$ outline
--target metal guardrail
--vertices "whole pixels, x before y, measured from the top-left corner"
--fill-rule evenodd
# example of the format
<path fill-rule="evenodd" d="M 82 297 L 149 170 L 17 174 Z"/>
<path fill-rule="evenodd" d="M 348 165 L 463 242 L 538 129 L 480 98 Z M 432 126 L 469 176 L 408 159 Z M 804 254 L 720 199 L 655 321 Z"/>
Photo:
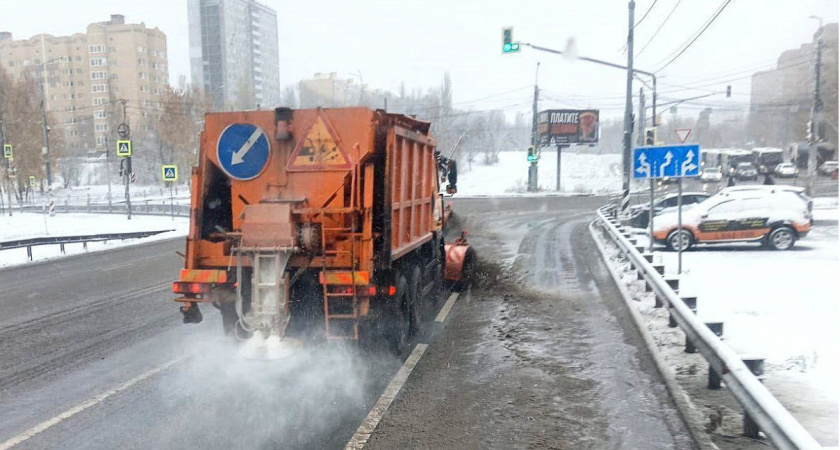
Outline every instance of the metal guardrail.
<path fill-rule="evenodd" d="M 28 259 L 33 261 L 32 247 L 36 246 L 51 245 L 60 245 L 62 253 L 65 253 L 64 245 L 72 243 L 82 243 L 86 250 L 88 242 L 96 242 L 112 240 L 118 240 L 137 239 L 147 237 L 175 230 L 165 230 L 102 234 L 73 236 L 63 236 L 32 238 L 4 242 L 0 242 L 0 251 L 26 247 Z"/>
<path fill-rule="evenodd" d="M 189 217 L 190 213 L 190 205 L 172 205 L 169 203 L 145 201 L 145 202 L 132 203 L 132 215 L 157 215 L 168 216 L 173 215 L 177 217 Z M 110 214 L 127 214 L 127 208 L 125 203 L 114 203 L 110 204 L 104 203 L 93 203 L 84 205 L 70 205 L 56 204 L 53 210 L 57 213 L 87 213 Z M 44 206 L 32 205 L 26 205 L 19 207 L 15 207 L 14 211 L 37 213 L 42 213 L 44 210 Z"/>
<path fill-rule="evenodd" d="M 820 449 L 819 444 L 767 389 L 733 350 L 722 342 L 720 338 L 705 324 L 696 317 L 692 310 L 674 290 L 666 280 L 630 241 L 628 237 L 619 226 L 615 206 L 609 205 L 598 209 L 597 218 L 609 236 L 649 285 L 657 296 L 665 302 L 671 312 L 672 317 L 686 335 L 687 340 L 696 347 L 709 364 L 711 369 L 726 383 L 727 388 L 744 409 L 745 421 L 752 420 L 777 448 L 784 450 Z"/>

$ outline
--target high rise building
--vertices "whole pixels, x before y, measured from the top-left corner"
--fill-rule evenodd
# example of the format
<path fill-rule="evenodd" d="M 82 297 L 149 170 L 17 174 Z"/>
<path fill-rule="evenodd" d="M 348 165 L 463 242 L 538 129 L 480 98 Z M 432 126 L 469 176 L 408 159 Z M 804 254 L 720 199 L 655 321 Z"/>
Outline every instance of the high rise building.
<path fill-rule="evenodd" d="M 750 100 L 749 133 L 757 146 L 769 146 L 786 147 L 790 144 L 807 140 L 813 100 L 815 55 L 817 38 L 822 37 L 823 41 L 820 94 L 824 105 L 820 127 L 820 140 L 826 141 L 836 149 L 838 144 L 838 23 L 828 23 L 815 33 L 812 42 L 803 44 L 798 48 L 785 51 L 778 58 L 776 68 L 754 73 L 752 79 Z"/>
<path fill-rule="evenodd" d="M 68 153 L 94 153 L 103 151 L 115 141 L 115 124 L 125 120 L 134 129 L 145 122 L 144 118 L 160 109 L 159 97 L 168 85 L 168 67 L 166 35 L 157 28 L 151 29 L 142 24 L 126 24 L 124 15 L 112 15 L 109 21 L 89 24 L 85 32 L 62 37 L 40 34 L 24 40 L 14 40 L 9 32 L 0 32 L 0 66 L 15 80 L 28 76 L 42 84 L 45 106 L 55 123 L 50 124 L 50 133 L 63 132 Z"/>
<path fill-rule="evenodd" d="M 280 99 L 277 19 L 275 11 L 253 0 L 188 0 L 189 32 L 192 82 L 200 86 L 213 99 L 216 109 L 238 109 L 269 108 L 277 106 Z"/>

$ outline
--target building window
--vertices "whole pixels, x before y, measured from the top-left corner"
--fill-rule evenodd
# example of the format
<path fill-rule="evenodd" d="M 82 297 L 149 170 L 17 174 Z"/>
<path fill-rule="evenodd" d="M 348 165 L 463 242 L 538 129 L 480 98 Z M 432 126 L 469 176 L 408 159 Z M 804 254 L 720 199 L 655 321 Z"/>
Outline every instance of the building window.
<path fill-rule="evenodd" d="M 106 79 L 107 77 L 107 72 L 101 71 L 93 71 L 95 72 L 91 72 L 91 79 L 96 80 L 102 79 Z"/>
<path fill-rule="evenodd" d="M 108 99 L 105 97 L 94 97 L 93 100 L 93 105 L 103 105 L 108 103 Z"/>
<path fill-rule="evenodd" d="M 97 136 L 96 139 L 96 145 L 99 146 L 105 146 L 106 144 L 106 139 L 108 139 L 104 136 Z"/>
<path fill-rule="evenodd" d="M 94 118 L 99 119 L 103 119 L 107 118 L 107 112 L 104 110 L 98 110 L 94 111 Z"/>
<path fill-rule="evenodd" d="M 90 66 L 94 67 L 103 66 L 107 65 L 107 58 L 93 58 L 91 59 L 90 60 Z"/>
<path fill-rule="evenodd" d="M 89 53 L 101 53 L 105 52 L 105 46 L 101 45 L 90 45 L 89 48 Z"/>
<path fill-rule="evenodd" d="M 147 79 L 147 74 L 144 72 L 140 72 L 139 75 L 140 79 L 144 79 L 143 80 Z"/>
<path fill-rule="evenodd" d="M 95 131 L 98 132 L 105 132 L 109 131 L 109 125 L 107 124 L 96 124 L 95 127 Z"/>
<path fill-rule="evenodd" d="M 108 86 L 105 84 L 94 84 L 90 87 L 92 87 L 92 91 L 90 92 L 98 93 L 100 92 L 105 93 L 103 92 L 108 92 Z"/>
<path fill-rule="evenodd" d="M 14 67 L 14 61 L 9 61 L 9 67 Z"/>

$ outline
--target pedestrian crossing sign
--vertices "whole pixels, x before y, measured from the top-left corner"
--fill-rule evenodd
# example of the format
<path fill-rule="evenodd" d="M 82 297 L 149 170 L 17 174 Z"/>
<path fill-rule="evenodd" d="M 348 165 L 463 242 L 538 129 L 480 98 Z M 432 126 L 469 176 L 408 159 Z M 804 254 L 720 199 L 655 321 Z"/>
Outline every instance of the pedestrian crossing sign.
<path fill-rule="evenodd" d="M 178 170 L 177 165 L 162 165 L 162 175 L 163 181 L 173 182 L 178 180 Z"/>
<path fill-rule="evenodd" d="M 122 157 L 130 157 L 132 153 L 132 144 L 130 140 L 117 140 L 117 156 Z"/>
<path fill-rule="evenodd" d="M 13 157 L 13 148 L 11 144 L 4 144 L 3 149 L 4 157 L 7 159 L 12 159 Z"/>

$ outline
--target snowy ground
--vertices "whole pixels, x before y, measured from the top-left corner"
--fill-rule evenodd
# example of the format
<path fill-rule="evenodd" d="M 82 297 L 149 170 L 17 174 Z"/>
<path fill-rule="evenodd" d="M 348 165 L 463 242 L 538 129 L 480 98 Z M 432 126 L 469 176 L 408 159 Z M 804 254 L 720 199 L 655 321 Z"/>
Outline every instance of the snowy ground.
<path fill-rule="evenodd" d="M 89 199 L 91 203 L 108 203 L 108 185 L 97 185 L 76 186 L 68 188 L 56 188 L 49 194 L 37 192 L 26 204 L 44 205 L 51 198 L 58 204 L 85 205 Z M 168 187 L 163 187 L 159 185 L 141 185 L 131 184 L 130 191 L 132 202 L 141 203 L 145 201 L 160 202 L 169 202 L 171 194 L 176 204 L 189 204 L 189 187 L 185 184 L 174 186 L 171 193 Z M 125 185 L 112 184 L 111 189 L 111 199 L 113 203 L 124 202 Z M 4 195 L 3 201 L 7 200 Z"/>
<path fill-rule="evenodd" d="M 142 231 L 175 230 L 142 239 L 88 243 L 88 251 L 100 251 L 124 245 L 129 245 L 187 235 L 189 219 L 176 217 L 174 221 L 169 216 L 134 216 L 128 221 L 125 215 L 107 214 L 57 214 L 53 217 L 43 214 L 17 212 L 11 217 L 5 215 L 0 218 L 0 241 L 5 241 L 48 236 L 67 236 Z M 28 262 L 26 248 L 0 251 L 0 267 L 24 264 Z M 39 260 L 63 256 L 58 245 L 46 245 L 32 248 L 33 258 Z M 84 252 L 82 244 L 66 244 L 66 255 Z"/>
<path fill-rule="evenodd" d="M 768 251 L 755 244 L 732 244 L 699 246 L 683 254 L 683 272 L 680 278 L 680 295 L 698 297 L 698 316 L 705 321 L 724 321 L 724 341 L 738 353 L 766 357 L 767 386 L 811 432 L 823 437 L 822 441 L 837 444 L 837 407 L 840 396 L 840 350 L 837 345 L 840 340 L 840 285 L 835 281 L 840 269 L 840 245 L 838 235 L 836 199 L 821 199 L 815 206 L 815 219 L 825 221 L 833 220 L 835 224 L 815 226 L 807 237 L 797 242 L 793 250 L 782 252 Z M 667 274 L 676 275 L 678 264 L 676 252 L 656 251 L 653 262 L 665 264 Z M 652 317 L 662 313 L 649 304 L 639 307 L 644 315 Z M 637 233 L 640 243 L 646 245 L 646 236 Z"/>
<path fill-rule="evenodd" d="M 458 197 L 489 195 L 518 195 L 526 192 L 529 165 L 524 152 L 503 152 L 498 155 L 500 160 L 496 165 L 486 166 L 473 164 L 471 169 L 459 165 L 458 190 Z M 621 155 L 617 154 L 596 155 L 590 154 L 577 154 L 572 146 L 561 156 L 561 194 L 600 194 L 620 192 L 621 184 Z M 539 162 L 538 181 L 541 191 L 556 191 L 556 151 L 544 150 Z"/>

